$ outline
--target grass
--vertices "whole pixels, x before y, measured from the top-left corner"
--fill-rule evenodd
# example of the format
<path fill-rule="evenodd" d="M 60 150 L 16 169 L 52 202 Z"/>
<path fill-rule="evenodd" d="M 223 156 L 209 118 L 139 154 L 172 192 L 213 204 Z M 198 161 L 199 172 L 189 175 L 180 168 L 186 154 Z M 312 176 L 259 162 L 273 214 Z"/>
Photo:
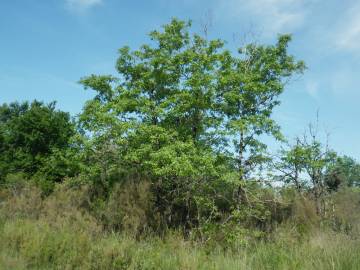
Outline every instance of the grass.
<path fill-rule="evenodd" d="M 3 222 L 0 235 L 0 269 L 149 269 L 225 269 L 316 269 L 320 270 L 339 269 L 360 269 L 360 243 L 341 234 L 326 233 L 322 232 L 312 236 L 309 241 L 287 243 L 284 239 L 269 243 L 259 243 L 251 247 L 226 252 L 220 249 L 209 250 L 205 247 L 188 242 L 175 234 L 163 239 L 154 237 L 138 241 L 123 234 L 102 234 L 92 235 L 88 231 L 76 230 L 70 226 L 54 227 L 41 220 L 34 220 L 19 219 Z"/>
<path fill-rule="evenodd" d="M 45 200 L 41 199 L 40 193 L 32 189 L 25 189 L 20 195 L 12 196 L 8 194 L 0 194 L 0 269 L 18 270 L 23 269 L 90 269 L 171 270 L 177 269 L 190 270 L 200 269 L 207 270 L 228 270 L 232 269 L 261 270 L 271 269 L 278 270 L 287 269 L 291 270 L 302 269 L 329 270 L 333 269 L 340 270 L 360 269 L 360 240 L 353 236 L 324 229 L 307 230 L 300 236 L 298 231 L 294 233 L 293 226 L 283 224 L 276 232 L 271 235 L 271 241 L 265 242 L 256 242 L 246 246 L 240 246 L 232 250 L 224 250 L 223 245 L 203 245 L 193 241 L 187 241 L 179 233 L 170 232 L 163 238 L 149 236 L 140 240 L 132 237 L 130 233 L 113 233 L 103 229 L 96 219 L 80 206 L 87 203 L 78 193 L 70 192 L 64 192 L 56 193 Z"/>

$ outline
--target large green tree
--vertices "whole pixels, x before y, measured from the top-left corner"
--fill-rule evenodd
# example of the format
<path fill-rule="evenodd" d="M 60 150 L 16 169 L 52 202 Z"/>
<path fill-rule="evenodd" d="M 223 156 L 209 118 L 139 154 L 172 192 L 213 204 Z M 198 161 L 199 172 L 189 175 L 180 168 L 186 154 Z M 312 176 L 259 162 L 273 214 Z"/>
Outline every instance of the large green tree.
<path fill-rule="evenodd" d="M 286 50 L 291 36 L 280 36 L 276 45 L 267 46 L 252 44 L 239 49 L 239 55 L 224 49 L 224 42 L 220 40 L 210 40 L 190 31 L 191 23 L 174 19 L 160 31 L 154 31 L 150 33 L 151 42 L 133 51 L 127 46 L 120 49 L 116 66 L 119 76 L 101 75 L 93 75 L 83 78 L 81 84 L 96 91 L 96 96 L 85 104 L 84 110 L 80 117 L 83 128 L 90 132 L 91 143 L 88 148 L 94 160 L 101 153 L 112 152 L 99 160 L 96 172 L 101 176 L 103 185 L 125 172 L 150 178 L 156 190 L 158 205 L 166 206 L 162 211 L 170 213 L 169 220 L 173 219 L 173 213 L 184 213 L 182 218 L 189 222 L 189 216 L 196 215 L 198 223 L 202 207 L 206 206 L 204 212 L 208 214 L 216 212 L 220 198 L 233 194 L 232 189 L 236 190 L 245 184 L 246 176 L 264 161 L 263 151 L 266 147 L 258 138 L 265 133 L 280 139 L 279 127 L 271 118 L 273 108 L 279 104 L 279 96 L 282 92 L 286 82 L 293 74 L 303 72 L 304 64 L 295 60 Z"/>

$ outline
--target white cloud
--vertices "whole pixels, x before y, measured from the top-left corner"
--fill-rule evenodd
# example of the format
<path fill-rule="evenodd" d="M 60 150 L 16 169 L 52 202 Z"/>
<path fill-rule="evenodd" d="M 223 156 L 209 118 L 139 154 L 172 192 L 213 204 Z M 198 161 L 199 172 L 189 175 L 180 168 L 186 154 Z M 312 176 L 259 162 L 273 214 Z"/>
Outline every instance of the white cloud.
<path fill-rule="evenodd" d="M 341 21 L 338 26 L 336 33 L 334 37 L 335 43 L 338 48 L 342 49 L 351 50 L 355 50 L 360 49 L 360 18 L 359 14 L 360 12 L 360 4 L 356 4 L 358 5 L 353 6 L 348 10 L 343 18 L 341 18 Z"/>
<path fill-rule="evenodd" d="M 258 23 L 258 26 L 264 29 L 265 35 L 272 35 L 275 33 L 279 33 L 287 31 L 292 31 L 302 26 L 305 21 L 308 9 L 308 5 L 316 1 L 317 0 L 242 0 L 227 0 L 220 2 L 221 8 L 226 17 L 238 18 L 240 19 L 244 17 L 249 18 L 253 18 L 253 21 Z"/>
<path fill-rule="evenodd" d="M 66 7 L 71 11 L 76 12 L 83 12 L 95 6 L 99 5 L 103 3 L 103 0 L 65 0 Z"/>

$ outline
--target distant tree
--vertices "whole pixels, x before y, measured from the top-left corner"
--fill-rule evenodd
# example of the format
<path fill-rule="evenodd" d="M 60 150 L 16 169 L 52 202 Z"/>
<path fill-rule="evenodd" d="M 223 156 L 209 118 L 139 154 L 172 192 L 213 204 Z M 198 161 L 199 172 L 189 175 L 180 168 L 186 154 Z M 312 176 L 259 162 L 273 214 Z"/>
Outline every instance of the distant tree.
<path fill-rule="evenodd" d="M 354 159 L 348 156 L 339 156 L 336 160 L 332 166 L 328 169 L 327 174 L 327 184 L 330 190 L 337 190 L 340 185 L 351 187 L 360 187 L 360 164 Z"/>

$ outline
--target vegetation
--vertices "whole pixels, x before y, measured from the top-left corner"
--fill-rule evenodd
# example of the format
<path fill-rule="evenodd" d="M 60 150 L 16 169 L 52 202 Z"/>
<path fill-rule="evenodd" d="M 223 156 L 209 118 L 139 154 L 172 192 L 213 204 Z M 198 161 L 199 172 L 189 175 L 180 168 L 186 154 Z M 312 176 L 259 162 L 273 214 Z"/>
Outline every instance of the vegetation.
<path fill-rule="evenodd" d="M 4 104 L 0 108 L 0 239 L 0 268 L 8 269 L 359 269 L 360 261 L 356 255 L 360 248 L 360 218 L 358 214 L 360 205 L 360 165 L 352 158 L 339 156 L 325 143 L 319 139 L 317 129 L 310 125 L 308 133 L 296 139 L 293 145 L 284 138 L 278 125 L 272 118 L 273 109 L 280 104 L 279 97 L 292 77 L 305 71 L 304 63 L 295 59 L 287 50 L 291 37 L 287 35 L 279 36 L 276 45 L 248 44 L 234 53 L 226 49 L 224 41 L 207 39 L 191 31 L 191 23 L 174 19 L 161 30 L 150 32 L 151 42 L 134 51 L 127 47 L 120 48 L 116 68 L 119 75 L 91 75 L 80 80 L 84 87 L 95 91 L 94 98 L 86 102 L 80 116 L 71 120 L 69 114 L 55 109 L 55 103 L 45 104 L 41 102 Z M 285 145 L 277 156 L 270 155 L 262 139 L 269 135 Z"/>
<path fill-rule="evenodd" d="M 118 203 L 122 208 L 109 202 L 103 210 L 105 215 L 113 220 L 121 220 L 127 224 L 135 224 L 121 230 L 113 231 L 106 229 L 103 218 L 99 219 L 89 214 L 89 191 L 86 187 L 76 188 L 61 183 L 51 195 L 41 199 L 41 190 L 25 183 L 1 192 L 2 202 L 0 212 L 1 221 L 0 230 L 0 269 L 325 269 L 359 269 L 360 260 L 357 255 L 360 250 L 359 241 L 359 191 L 343 190 L 332 199 L 336 201 L 338 223 L 319 225 L 314 205 L 307 200 L 291 198 L 291 217 L 269 233 L 267 239 L 248 242 L 239 242 L 230 248 L 219 242 L 205 244 L 185 238 L 181 231 L 169 231 L 163 236 L 149 234 L 138 237 L 132 231 L 138 224 L 142 210 L 133 206 L 129 207 L 127 198 L 119 196 Z M 119 218 L 126 212 L 126 219 Z"/>

